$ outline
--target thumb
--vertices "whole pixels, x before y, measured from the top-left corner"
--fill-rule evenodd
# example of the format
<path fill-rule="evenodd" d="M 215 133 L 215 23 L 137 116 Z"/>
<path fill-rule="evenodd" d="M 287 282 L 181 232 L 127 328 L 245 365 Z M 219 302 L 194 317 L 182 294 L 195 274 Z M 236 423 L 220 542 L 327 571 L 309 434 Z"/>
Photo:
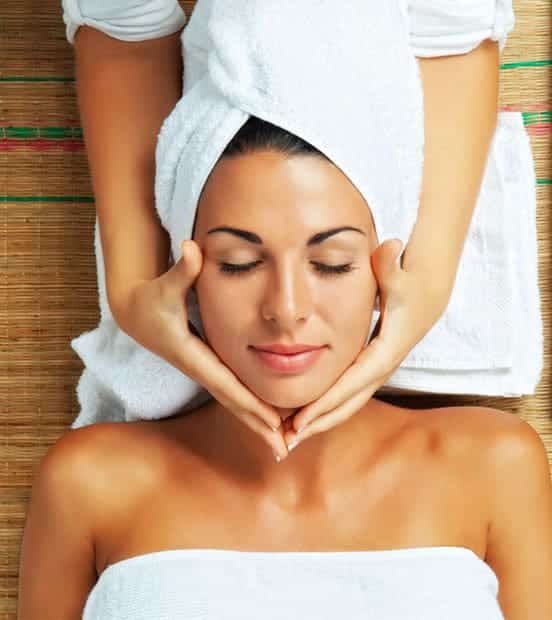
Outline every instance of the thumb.
<path fill-rule="evenodd" d="M 186 287 L 190 287 L 199 274 L 202 268 L 203 259 L 201 251 L 198 245 L 193 240 L 184 240 L 181 245 L 182 256 L 169 270 L 166 274 L 169 280 L 175 284 L 178 288 Z"/>
<path fill-rule="evenodd" d="M 400 270 L 400 266 L 396 261 L 402 249 L 403 245 L 402 241 L 398 239 L 390 239 L 380 244 L 372 254 L 371 259 L 372 267 L 377 280 L 381 283 L 388 279 L 398 270 Z"/>

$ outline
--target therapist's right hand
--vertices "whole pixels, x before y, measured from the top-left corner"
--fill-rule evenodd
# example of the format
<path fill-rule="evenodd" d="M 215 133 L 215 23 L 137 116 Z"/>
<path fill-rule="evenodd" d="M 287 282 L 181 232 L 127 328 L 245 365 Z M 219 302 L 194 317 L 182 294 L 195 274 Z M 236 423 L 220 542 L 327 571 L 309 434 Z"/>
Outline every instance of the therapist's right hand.
<path fill-rule="evenodd" d="M 156 354 L 181 371 L 203 387 L 224 407 L 252 430 L 261 436 L 276 455 L 284 459 L 288 453 L 282 430 L 280 416 L 272 407 L 254 395 L 219 358 L 213 350 L 199 336 L 195 335 L 193 325 L 189 322 L 185 300 L 189 290 L 199 275 L 203 265 L 203 258 L 200 247 L 192 240 L 182 242 L 182 256 L 167 272 L 152 280 L 141 280 L 132 288 L 132 292 L 126 297 L 127 309 L 118 307 L 119 326 L 130 336 L 140 344 Z"/>

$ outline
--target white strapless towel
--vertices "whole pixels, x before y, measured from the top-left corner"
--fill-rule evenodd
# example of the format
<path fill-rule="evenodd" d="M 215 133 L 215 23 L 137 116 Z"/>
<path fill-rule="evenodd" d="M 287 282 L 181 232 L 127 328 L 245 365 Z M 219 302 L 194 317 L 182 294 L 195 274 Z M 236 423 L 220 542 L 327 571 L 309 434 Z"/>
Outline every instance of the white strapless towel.
<path fill-rule="evenodd" d="M 116 562 L 103 571 L 87 599 L 82 620 L 259 620 L 361 620 L 505 620 L 497 600 L 499 582 L 496 573 L 477 555 L 467 547 L 440 546 L 369 551 L 305 552 L 267 552 L 214 549 L 176 549 L 148 553 Z"/>

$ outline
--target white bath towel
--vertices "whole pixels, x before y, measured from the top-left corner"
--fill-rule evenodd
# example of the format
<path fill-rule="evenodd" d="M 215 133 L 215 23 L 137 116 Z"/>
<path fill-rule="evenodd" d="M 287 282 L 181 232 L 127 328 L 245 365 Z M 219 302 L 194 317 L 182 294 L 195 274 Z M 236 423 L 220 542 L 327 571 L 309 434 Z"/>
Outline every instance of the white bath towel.
<path fill-rule="evenodd" d="M 499 396 L 516 396 L 535 393 L 543 367 L 543 331 L 538 280 L 538 257 L 536 215 L 536 176 L 530 141 L 520 112 L 499 112 L 497 127 L 487 162 L 487 167 L 450 301 L 445 313 L 424 338 L 409 354 L 380 392 L 411 391 Z M 441 342 L 446 349 L 438 351 Z"/>
<path fill-rule="evenodd" d="M 423 161 L 423 116 L 421 83 L 417 63 L 410 42 L 408 4 L 402 1 L 377 4 L 358 0 L 343 4 L 337 13 L 329 0 L 263 2 L 252 0 L 200 0 L 183 35 L 185 76 L 183 97 L 165 121 L 159 134 L 155 194 L 157 211 L 170 236 L 173 259 L 179 257 L 181 241 L 191 236 L 197 201 L 205 180 L 228 142 L 252 114 L 292 131 L 321 150 L 343 170 L 363 194 L 371 208 L 380 241 L 395 237 L 407 242 L 416 217 Z M 535 181 L 531 151 L 520 113 L 502 112 L 491 148 L 484 180 L 449 307 L 441 319 L 408 356 L 386 386 L 418 391 L 498 395 L 533 393 L 542 367 L 542 332 L 536 270 Z M 96 221 L 95 239 L 101 318 L 98 328 L 73 340 L 71 344 L 86 365 L 77 389 L 81 410 L 73 428 L 100 420 L 158 418 L 196 407 L 211 397 L 203 388 L 121 331 L 113 320 L 107 303 L 102 250 Z M 512 15 L 509 3 L 502 3 L 502 27 L 484 31 L 503 44 L 512 22 L 503 15 Z M 195 298 L 191 293 L 187 299 L 190 319 L 203 335 Z"/>
<path fill-rule="evenodd" d="M 497 597 L 503 585 L 494 569 L 467 546 L 434 546 L 391 549 L 344 551 L 247 551 L 211 548 L 178 548 L 145 553 L 111 563 L 101 574 L 87 596 L 81 620 L 195 620 L 205 619 L 228 620 L 280 620 L 284 619 L 353 620 L 505 620 Z M 276 587 L 284 578 L 286 587 Z"/>

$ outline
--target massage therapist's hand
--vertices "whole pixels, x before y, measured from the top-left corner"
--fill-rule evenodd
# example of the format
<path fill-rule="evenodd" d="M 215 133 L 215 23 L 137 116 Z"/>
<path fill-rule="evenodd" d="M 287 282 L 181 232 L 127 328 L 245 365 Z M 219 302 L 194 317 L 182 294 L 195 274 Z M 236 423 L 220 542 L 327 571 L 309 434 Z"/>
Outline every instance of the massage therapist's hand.
<path fill-rule="evenodd" d="M 128 298 L 128 311 L 124 312 L 124 319 L 121 323 L 121 328 L 136 341 L 168 362 L 202 386 L 229 411 L 266 441 L 274 453 L 284 458 L 288 453 L 281 430 L 281 419 L 277 412 L 268 404 L 259 399 L 245 387 L 209 346 L 191 331 L 186 308 L 186 295 L 201 271 L 203 259 L 199 246 L 193 241 L 185 241 L 182 245 L 183 256 L 166 272 L 153 280 L 142 280 L 134 287 Z"/>
<path fill-rule="evenodd" d="M 388 379 L 400 365 L 406 356 L 431 328 L 445 310 L 449 297 L 441 292 L 437 293 L 431 285 L 431 274 L 405 271 L 397 259 L 401 252 L 402 244 L 399 240 L 391 239 L 380 244 L 371 256 L 372 269 L 378 284 L 380 299 L 380 316 L 369 344 L 361 352 L 353 363 L 323 395 L 294 414 L 292 423 L 285 426 L 286 443 L 293 448 L 312 435 L 328 430 L 354 415 Z"/>

